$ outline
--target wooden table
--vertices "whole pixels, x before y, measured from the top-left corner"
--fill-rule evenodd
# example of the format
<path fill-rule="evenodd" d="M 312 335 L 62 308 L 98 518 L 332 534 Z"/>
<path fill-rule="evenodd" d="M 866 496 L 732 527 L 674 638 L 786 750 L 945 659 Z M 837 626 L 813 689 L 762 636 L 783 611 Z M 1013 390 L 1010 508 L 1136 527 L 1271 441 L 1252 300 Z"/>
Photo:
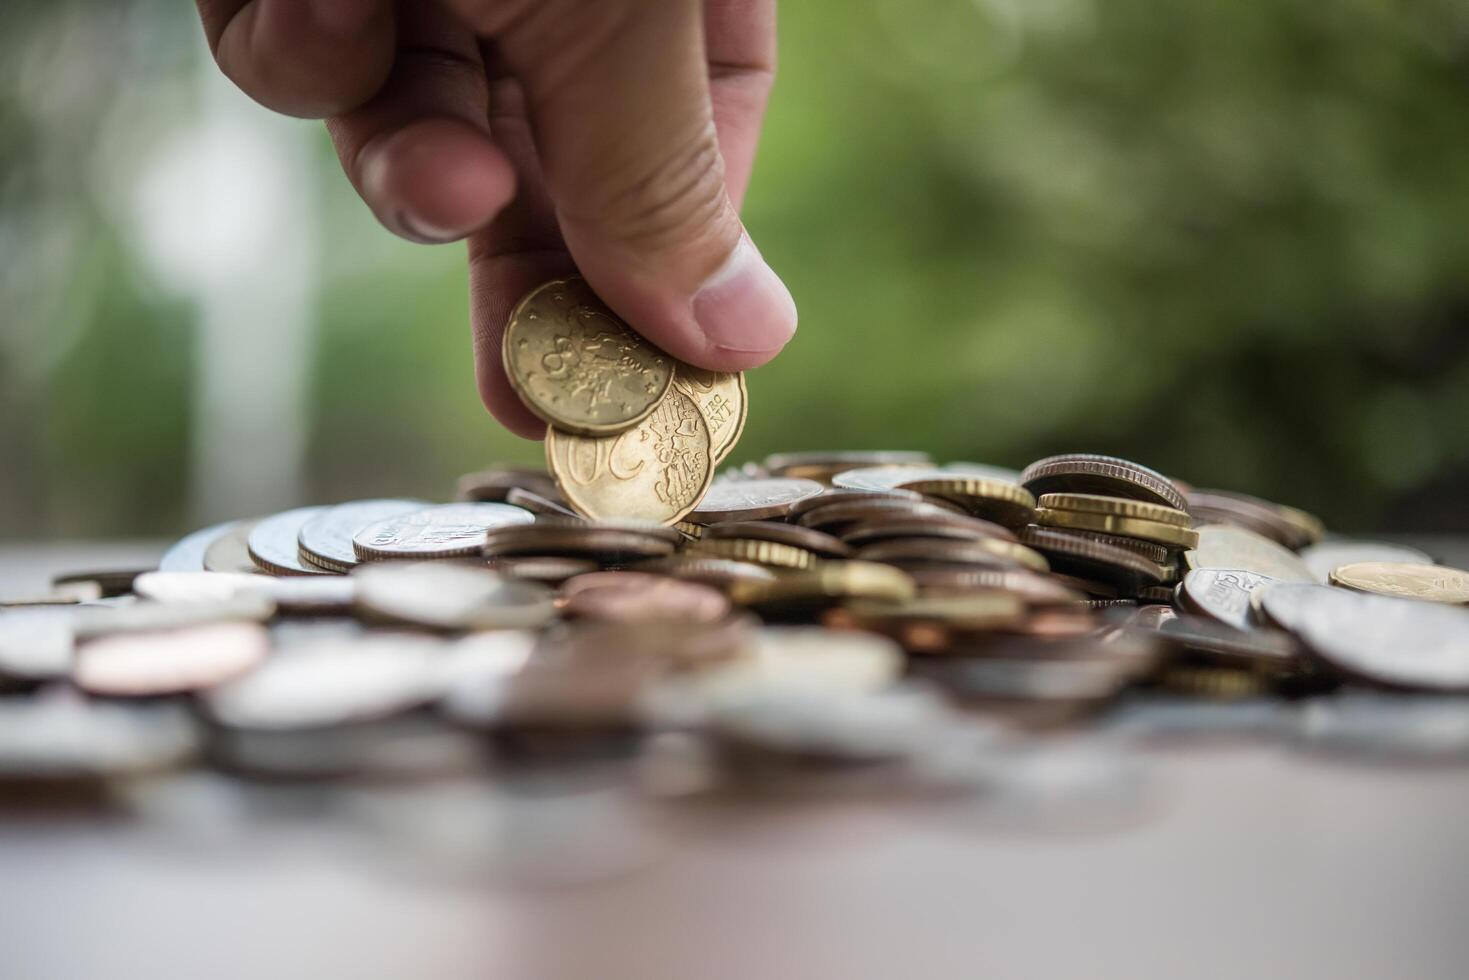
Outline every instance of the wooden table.
<path fill-rule="evenodd" d="M 1020 803 L 977 795 L 897 801 L 867 798 L 742 803 L 656 802 L 592 773 L 553 783 L 249 789 L 205 773 L 140 788 L 118 814 L 0 816 L 0 974 L 7 978 L 170 977 L 536 978 L 724 980 L 1025 977 L 1146 978 L 1457 977 L 1469 975 L 1469 769 L 1457 765 L 1370 761 L 1308 752 L 1287 736 L 1254 734 L 1234 723 L 1231 734 L 1142 745 L 1115 735 L 1061 739 L 1041 750 L 1060 762 Z M 52 571 L 147 562 L 158 547 L 127 545 L 0 549 L 0 590 L 39 589 Z M 1430 549 L 1452 561 L 1469 555 L 1461 542 L 1430 542 Z"/>

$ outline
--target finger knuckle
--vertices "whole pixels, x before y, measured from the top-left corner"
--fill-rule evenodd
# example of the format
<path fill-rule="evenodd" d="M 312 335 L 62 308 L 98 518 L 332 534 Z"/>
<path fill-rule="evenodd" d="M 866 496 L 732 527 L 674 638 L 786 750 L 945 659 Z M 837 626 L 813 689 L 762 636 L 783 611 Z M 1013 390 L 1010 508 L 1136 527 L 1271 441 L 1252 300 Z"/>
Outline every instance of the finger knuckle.
<path fill-rule="evenodd" d="M 714 125 L 709 121 L 670 152 L 642 162 L 633 161 L 609 169 L 607 176 L 589 196 L 589 203 L 599 214 L 602 222 L 620 241 L 644 251 L 660 251 L 684 243 L 692 233 L 715 226 L 727 207 L 723 158 L 719 151 Z"/>

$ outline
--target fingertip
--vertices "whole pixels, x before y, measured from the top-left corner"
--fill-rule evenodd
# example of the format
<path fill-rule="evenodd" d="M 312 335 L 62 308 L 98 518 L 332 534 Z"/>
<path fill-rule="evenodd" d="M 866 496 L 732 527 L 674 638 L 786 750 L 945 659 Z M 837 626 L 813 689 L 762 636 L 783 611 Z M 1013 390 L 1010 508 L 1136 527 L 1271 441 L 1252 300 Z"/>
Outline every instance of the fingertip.
<path fill-rule="evenodd" d="M 419 121 L 380 137 L 362 151 L 361 178 L 363 196 L 386 227 L 405 238 L 426 243 L 443 243 L 461 239 L 486 226 L 511 201 L 515 193 L 515 174 L 509 161 L 486 133 L 458 119 L 439 117 Z"/>

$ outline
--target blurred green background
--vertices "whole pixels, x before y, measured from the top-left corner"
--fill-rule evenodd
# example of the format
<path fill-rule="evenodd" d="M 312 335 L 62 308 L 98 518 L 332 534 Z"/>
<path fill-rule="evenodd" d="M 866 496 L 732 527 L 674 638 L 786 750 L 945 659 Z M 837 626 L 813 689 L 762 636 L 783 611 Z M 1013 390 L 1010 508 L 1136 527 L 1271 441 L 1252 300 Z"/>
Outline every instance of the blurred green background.
<path fill-rule="evenodd" d="M 803 326 L 778 361 L 748 376 L 752 407 L 736 460 L 803 448 L 921 448 L 943 458 L 1019 465 L 1055 450 L 1121 453 L 1198 484 L 1241 489 L 1310 508 L 1339 528 L 1469 529 L 1463 486 L 1469 479 L 1469 6 L 1458 0 L 1171 4 L 1138 0 L 787 0 L 781 12 L 781 71 L 745 216 L 756 240 L 798 298 Z M 0 537 L 173 535 L 207 519 L 367 495 L 450 496 L 455 475 L 495 460 L 538 461 L 541 449 L 500 432 L 479 405 L 473 386 L 462 248 L 410 246 L 379 229 L 342 178 L 320 125 L 271 117 L 216 78 L 189 5 L 158 0 L 0 4 Z"/>

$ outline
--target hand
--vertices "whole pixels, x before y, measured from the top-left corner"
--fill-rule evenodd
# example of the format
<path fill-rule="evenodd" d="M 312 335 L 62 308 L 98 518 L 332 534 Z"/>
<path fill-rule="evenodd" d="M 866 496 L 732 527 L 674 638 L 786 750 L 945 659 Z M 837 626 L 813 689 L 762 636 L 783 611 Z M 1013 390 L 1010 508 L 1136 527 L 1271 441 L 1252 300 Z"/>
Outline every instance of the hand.
<path fill-rule="evenodd" d="M 509 310 L 534 285 L 575 270 L 635 329 L 676 356 L 711 370 L 741 370 L 767 362 L 794 334 L 797 313 L 789 293 L 746 236 L 737 211 L 750 174 L 775 58 L 775 0 L 324 0 L 197 0 L 207 37 L 220 68 L 248 94 L 270 108 L 297 116 L 329 117 L 327 124 L 347 176 L 384 226 L 409 240 L 438 243 L 468 238 L 476 375 L 485 406 L 513 432 L 539 439 L 545 426 L 521 405 L 502 372 L 501 339 Z"/>

